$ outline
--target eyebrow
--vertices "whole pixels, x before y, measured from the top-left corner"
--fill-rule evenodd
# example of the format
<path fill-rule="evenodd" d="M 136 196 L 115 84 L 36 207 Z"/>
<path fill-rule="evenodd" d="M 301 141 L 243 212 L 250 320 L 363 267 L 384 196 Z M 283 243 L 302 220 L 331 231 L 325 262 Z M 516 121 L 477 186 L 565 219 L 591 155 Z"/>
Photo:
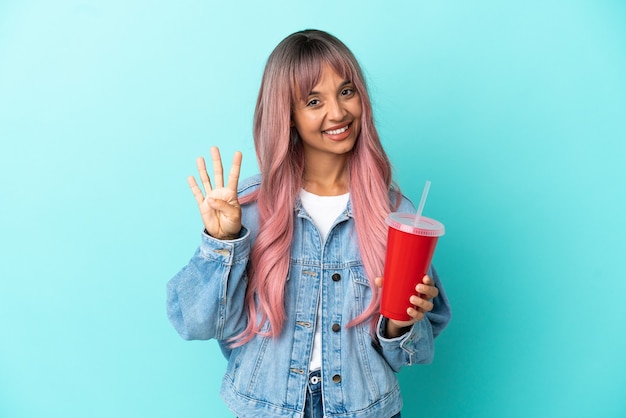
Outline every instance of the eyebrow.
<path fill-rule="evenodd" d="M 352 81 L 348 80 L 344 80 L 340 87 L 341 88 L 347 85 L 352 84 Z M 318 95 L 321 93 L 316 91 L 312 91 L 309 93 L 309 97 L 311 95 Z"/>

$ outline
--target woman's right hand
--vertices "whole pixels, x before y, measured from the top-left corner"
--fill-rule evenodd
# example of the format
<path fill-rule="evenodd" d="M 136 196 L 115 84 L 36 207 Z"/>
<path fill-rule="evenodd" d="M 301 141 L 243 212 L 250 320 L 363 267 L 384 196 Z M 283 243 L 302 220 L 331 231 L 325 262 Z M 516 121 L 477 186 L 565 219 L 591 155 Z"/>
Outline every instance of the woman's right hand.
<path fill-rule="evenodd" d="M 224 187 L 224 177 L 220 153 L 218 147 L 211 147 L 211 153 L 214 175 L 214 186 L 213 188 L 206 167 L 204 157 L 197 158 L 197 165 L 200 177 L 206 196 L 203 193 L 193 176 L 189 176 L 188 183 L 197 202 L 206 232 L 215 238 L 224 240 L 237 238 L 241 229 L 241 209 L 238 199 L 237 190 L 242 158 L 241 152 L 235 152 L 226 187 Z"/>

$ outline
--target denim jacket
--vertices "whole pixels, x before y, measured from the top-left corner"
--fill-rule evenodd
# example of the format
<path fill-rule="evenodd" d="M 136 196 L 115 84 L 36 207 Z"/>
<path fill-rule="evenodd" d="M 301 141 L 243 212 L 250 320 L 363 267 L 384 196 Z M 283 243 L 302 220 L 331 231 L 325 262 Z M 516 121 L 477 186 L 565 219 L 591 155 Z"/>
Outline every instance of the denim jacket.
<path fill-rule="evenodd" d="M 228 406 L 238 417 L 301 417 L 303 412 L 316 321 L 321 321 L 322 339 L 322 390 L 326 417 L 391 417 L 403 408 L 399 386 L 395 373 L 404 365 L 432 362 L 434 352 L 433 340 L 447 324 L 451 314 L 447 299 L 435 270 L 431 268 L 430 272 L 440 292 L 434 303 L 434 309 L 402 336 L 389 339 L 384 337 L 385 318 L 379 318 L 375 337 L 367 322 L 348 328 L 347 324 L 367 307 L 371 298 L 371 291 L 355 240 L 355 228 L 350 202 L 335 222 L 325 243 L 298 199 L 295 204 L 295 224 L 288 278 L 285 291 L 285 322 L 279 337 L 256 336 L 244 346 L 230 348 L 227 340 L 245 329 L 247 318 L 244 303 L 247 281 L 246 267 L 249 260 L 251 248 L 259 229 L 256 203 L 244 205 L 242 209 L 242 230 L 238 239 L 221 241 L 204 234 L 199 247 L 188 264 L 168 282 L 167 308 L 170 321 L 183 339 L 216 339 L 229 363 L 222 383 L 221 395 Z M 249 193 L 260 185 L 260 176 L 241 182 L 239 195 Z M 404 197 L 397 211 L 413 212 L 413 205 Z M 317 316 L 317 303 L 321 303 L 322 317 Z"/>

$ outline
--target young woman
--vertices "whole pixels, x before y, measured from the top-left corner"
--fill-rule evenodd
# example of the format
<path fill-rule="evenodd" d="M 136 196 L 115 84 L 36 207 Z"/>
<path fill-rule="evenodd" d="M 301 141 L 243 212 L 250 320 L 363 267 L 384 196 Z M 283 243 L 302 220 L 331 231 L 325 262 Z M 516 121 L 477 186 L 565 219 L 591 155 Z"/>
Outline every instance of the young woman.
<path fill-rule="evenodd" d="M 396 321 L 379 316 L 379 308 L 387 230 L 384 219 L 392 211 L 414 212 L 414 207 L 392 184 L 391 167 L 374 126 L 371 105 L 362 71 L 350 50 L 335 37 L 323 31 L 307 30 L 288 35 L 271 53 L 265 68 L 254 117 L 254 140 L 261 174 L 240 183 L 241 154 L 236 152 L 226 182 L 218 148 L 211 148 L 214 177 L 211 183 L 202 157 L 197 163 L 204 194 L 192 176 L 188 181 L 196 199 L 205 228 L 199 248 L 188 264 L 168 284 L 168 317 L 184 339 L 216 339 L 229 362 L 220 393 L 231 410 L 240 417 L 399 417 L 402 404 L 396 373 L 404 365 L 432 362 L 434 348 L 433 341 L 450 320 L 450 308 L 434 268 L 415 289 L 423 297 L 411 296 L 410 321 Z"/>

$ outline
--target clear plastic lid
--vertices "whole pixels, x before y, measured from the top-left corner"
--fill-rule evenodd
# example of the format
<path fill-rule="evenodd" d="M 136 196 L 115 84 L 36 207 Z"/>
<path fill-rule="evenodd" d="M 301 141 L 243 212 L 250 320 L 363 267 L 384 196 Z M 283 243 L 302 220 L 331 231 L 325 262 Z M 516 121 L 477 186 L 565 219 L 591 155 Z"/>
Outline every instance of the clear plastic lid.
<path fill-rule="evenodd" d="M 395 212 L 389 214 L 386 220 L 387 225 L 399 230 L 416 235 L 434 237 L 438 237 L 444 235 L 445 229 L 443 224 L 433 219 L 422 216 L 417 226 L 414 225 L 416 215 L 411 213 L 405 213 Z"/>

